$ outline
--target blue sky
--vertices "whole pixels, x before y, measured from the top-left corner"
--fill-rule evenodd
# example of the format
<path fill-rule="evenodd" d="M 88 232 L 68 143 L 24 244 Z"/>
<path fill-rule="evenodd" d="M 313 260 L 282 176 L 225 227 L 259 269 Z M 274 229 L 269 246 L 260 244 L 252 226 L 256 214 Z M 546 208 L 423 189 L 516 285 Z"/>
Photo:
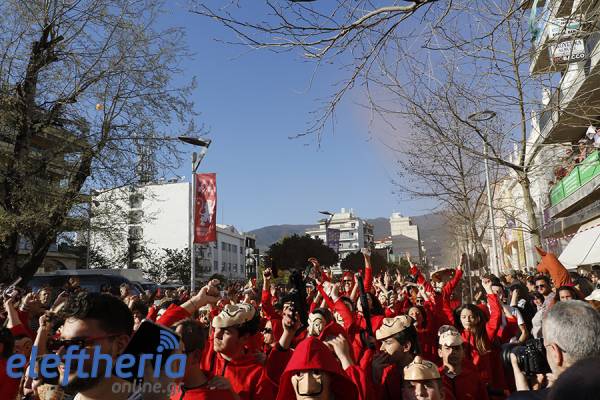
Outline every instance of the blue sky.
<path fill-rule="evenodd" d="M 335 133 L 328 129 L 319 149 L 314 138 L 291 140 L 287 137 L 304 131 L 311 119 L 310 113 L 318 106 L 318 99 L 331 94 L 332 84 L 340 77 L 336 68 L 321 71 L 313 85 L 309 85 L 314 66 L 293 53 L 277 54 L 267 51 L 250 51 L 245 48 L 227 45 L 214 40 L 232 38 L 222 27 L 199 16 L 187 13 L 184 7 L 170 3 L 167 23 L 186 27 L 190 49 L 195 55 L 194 59 L 185 62 L 186 77 L 197 76 L 198 86 L 193 97 L 200 114 L 199 122 L 208 126 L 213 141 L 199 172 L 216 172 L 218 191 L 218 223 L 232 224 L 245 231 L 268 225 L 314 223 L 319 217 L 318 210 L 338 210 L 342 207 L 351 208 L 362 217 L 388 217 L 394 210 L 409 215 L 420 215 L 430 210 L 423 202 L 401 201 L 393 192 L 394 163 L 391 157 L 376 140 L 370 139 L 368 117 L 353 101 L 360 101 L 360 91 L 355 91 L 342 105 L 337 115 Z M 189 179 L 191 167 L 186 163 L 175 172 Z M 192 152 L 187 146 L 181 149 Z"/>

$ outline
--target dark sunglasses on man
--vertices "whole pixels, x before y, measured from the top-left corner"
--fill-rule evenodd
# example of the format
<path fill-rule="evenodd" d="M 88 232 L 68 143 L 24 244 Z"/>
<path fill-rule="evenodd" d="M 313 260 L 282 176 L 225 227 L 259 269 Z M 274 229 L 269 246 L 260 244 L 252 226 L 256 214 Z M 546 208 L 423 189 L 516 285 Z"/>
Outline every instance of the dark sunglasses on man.
<path fill-rule="evenodd" d="M 99 340 L 108 339 L 119 335 L 113 334 L 109 335 L 90 337 L 81 337 L 69 339 L 54 339 L 52 338 L 48 340 L 47 347 L 49 351 L 55 352 L 59 350 L 64 347 L 66 349 L 72 346 L 75 346 L 79 348 L 84 348 L 96 344 Z"/>

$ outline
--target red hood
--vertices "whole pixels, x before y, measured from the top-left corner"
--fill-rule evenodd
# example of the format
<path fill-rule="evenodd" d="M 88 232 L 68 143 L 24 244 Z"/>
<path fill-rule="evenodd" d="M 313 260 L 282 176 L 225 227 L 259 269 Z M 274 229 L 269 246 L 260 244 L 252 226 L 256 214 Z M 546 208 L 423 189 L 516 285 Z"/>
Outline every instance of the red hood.
<path fill-rule="evenodd" d="M 310 370 L 319 370 L 327 372 L 331 377 L 331 388 L 333 392 L 333 397 L 337 399 L 358 400 L 358 393 L 355 385 L 342 369 L 340 364 L 332 352 L 318 339 L 314 337 L 308 337 L 297 346 L 281 378 L 280 383 L 277 400 L 293 400 L 296 398 L 294 389 L 291 382 L 291 377 L 295 372 Z"/>
<path fill-rule="evenodd" d="M 335 321 L 331 321 L 331 322 L 327 324 L 319 336 L 319 338 L 322 342 L 325 338 L 329 336 L 336 337 L 341 334 L 347 339 L 347 335 L 345 329 Z"/>

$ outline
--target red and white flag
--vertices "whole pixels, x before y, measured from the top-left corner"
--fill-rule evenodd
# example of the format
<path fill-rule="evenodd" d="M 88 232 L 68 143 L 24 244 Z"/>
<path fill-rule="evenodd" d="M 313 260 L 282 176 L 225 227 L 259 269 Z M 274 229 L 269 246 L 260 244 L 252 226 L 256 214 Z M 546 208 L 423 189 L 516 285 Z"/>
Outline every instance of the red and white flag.
<path fill-rule="evenodd" d="M 201 244 L 216 241 L 216 214 L 217 210 L 216 173 L 207 173 L 205 174 L 196 174 L 194 210 L 194 243 Z"/>

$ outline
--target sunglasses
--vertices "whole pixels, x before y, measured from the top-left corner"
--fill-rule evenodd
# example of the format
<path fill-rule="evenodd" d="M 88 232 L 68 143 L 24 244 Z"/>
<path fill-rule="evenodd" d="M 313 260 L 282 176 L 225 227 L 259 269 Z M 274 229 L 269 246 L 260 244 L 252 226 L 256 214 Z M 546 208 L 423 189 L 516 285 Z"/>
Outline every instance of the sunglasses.
<path fill-rule="evenodd" d="M 81 348 L 89 346 L 95 344 L 97 341 L 114 337 L 120 336 L 116 334 L 101 336 L 83 338 L 63 339 L 49 339 L 47 345 L 47 349 L 52 352 L 55 352 L 59 350 L 64 347 L 65 349 L 71 346 L 75 346 Z"/>
<path fill-rule="evenodd" d="M 266 328 L 265 327 L 262 331 L 263 334 L 271 334 L 273 333 L 272 329 Z"/>
<path fill-rule="evenodd" d="M 535 285 L 535 288 L 539 289 L 544 288 L 545 288 L 548 286 L 544 284 L 541 285 Z"/>
<path fill-rule="evenodd" d="M 352 283 L 352 280 L 343 280 L 344 283 Z"/>

